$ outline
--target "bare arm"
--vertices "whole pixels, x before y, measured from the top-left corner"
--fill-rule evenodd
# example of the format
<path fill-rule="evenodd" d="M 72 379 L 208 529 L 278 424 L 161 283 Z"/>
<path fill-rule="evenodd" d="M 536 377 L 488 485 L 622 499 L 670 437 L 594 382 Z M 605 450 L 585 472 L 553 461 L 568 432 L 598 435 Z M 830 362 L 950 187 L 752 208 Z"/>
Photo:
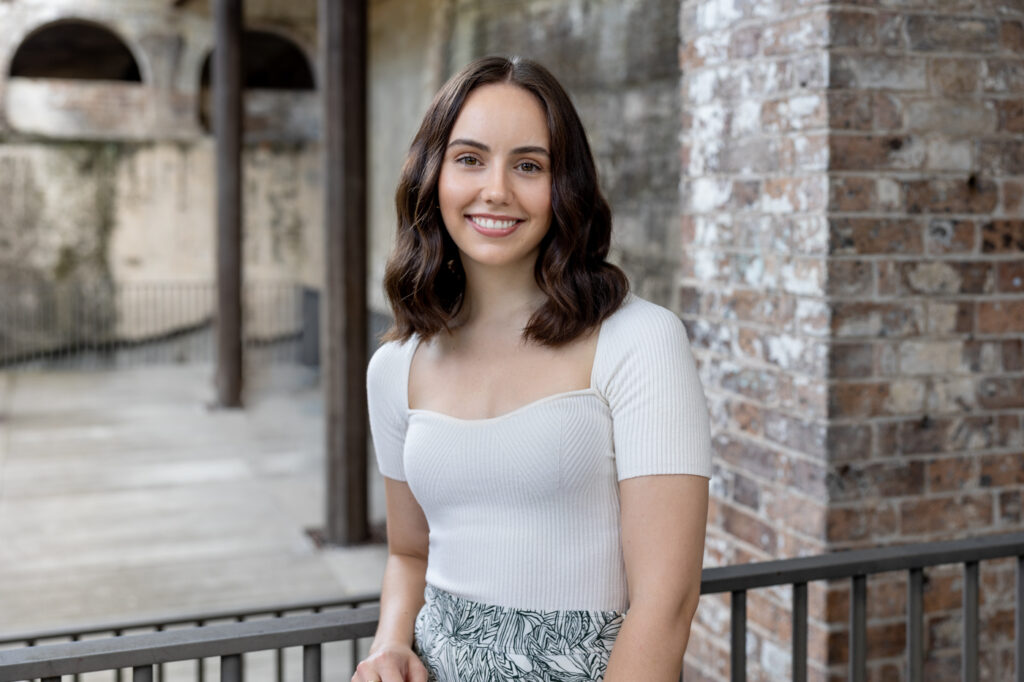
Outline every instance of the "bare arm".
<path fill-rule="evenodd" d="M 630 607 L 612 652 L 604 682 L 629 682 L 640 679 L 658 682 L 678 681 L 693 617 L 699 600 L 702 562 L 708 502 L 708 480 L 700 475 L 660 475 L 631 478 L 620 482 L 622 541 L 630 601 Z"/>
<path fill-rule="evenodd" d="M 423 597 L 429 540 L 429 528 L 422 510 L 405 482 L 385 478 L 387 505 L 387 522 L 388 556 L 382 586 L 380 620 L 368 658 L 360 663 L 353 681 L 360 682 L 379 680 L 386 682 L 426 682 L 427 672 L 412 651 L 415 618 L 424 601 Z"/>

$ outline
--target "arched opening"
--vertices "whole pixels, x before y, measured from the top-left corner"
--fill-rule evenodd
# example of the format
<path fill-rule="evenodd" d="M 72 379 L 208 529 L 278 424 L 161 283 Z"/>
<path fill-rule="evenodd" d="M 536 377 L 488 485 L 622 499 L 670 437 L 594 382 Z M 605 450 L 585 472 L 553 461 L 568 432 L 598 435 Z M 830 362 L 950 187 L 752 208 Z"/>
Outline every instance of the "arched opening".
<path fill-rule="evenodd" d="M 242 38 L 242 56 L 243 84 L 246 89 L 301 91 L 310 91 L 316 88 L 312 69 L 305 55 L 298 46 L 286 38 L 270 32 L 257 30 L 246 30 Z M 199 117 L 202 128 L 208 132 L 212 129 L 209 92 L 212 80 L 212 52 L 204 60 L 200 76 L 200 98 Z"/>
<path fill-rule="evenodd" d="M 62 20 L 39 28 L 27 37 L 17 49 L 11 63 L 9 75 L 13 77 L 100 80 L 138 82 L 142 80 L 138 63 L 130 50 L 114 32 L 98 24 L 81 20 Z"/>

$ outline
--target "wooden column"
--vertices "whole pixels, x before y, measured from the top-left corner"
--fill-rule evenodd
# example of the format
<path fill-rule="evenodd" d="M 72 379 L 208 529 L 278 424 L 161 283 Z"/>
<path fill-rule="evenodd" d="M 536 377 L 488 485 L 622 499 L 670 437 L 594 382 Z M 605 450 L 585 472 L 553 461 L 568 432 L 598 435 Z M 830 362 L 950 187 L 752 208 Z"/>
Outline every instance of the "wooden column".
<path fill-rule="evenodd" d="M 241 197 L 242 177 L 241 158 L 242 136 L 242 89 L 241 44 L 243 15 L 242 0 L 216 0 L 215 17 L 216 42 L 213 57 L 214 128 L 216 139 L 217 205 L 217 312 L 216 316 L 217 356 L 216 384 L 218 405 L 222 407 L 240 407 L 242 392 L 242 305 L 241 301 L 242 265 L 242 210 Z"/>
<path fill-rule="evenodd" d="M 319 10 L 324 117 L 326 256 L 326 353 L 324 361 L 327 470 L 327 508 L 326 541 L 335 544 L 353 544 L 368 539 L 367 443 L 367 416 L 365 382 L 368 331 L 366 299 L 367 258 L 366 135 L 367 6 L 365 0 L 320 0 Z"/>

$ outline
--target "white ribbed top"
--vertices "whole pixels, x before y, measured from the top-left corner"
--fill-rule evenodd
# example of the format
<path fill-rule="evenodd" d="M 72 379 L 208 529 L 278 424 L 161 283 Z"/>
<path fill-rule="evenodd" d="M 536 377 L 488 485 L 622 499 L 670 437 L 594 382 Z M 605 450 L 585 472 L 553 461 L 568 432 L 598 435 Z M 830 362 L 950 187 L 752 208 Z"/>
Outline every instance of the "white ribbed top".
<path fill-rule="evenodd" d="M 710 434 L 706 404 L 683 325 L 672 312 L 632 295 L 600 326 L 590 388 L 551 395 L 494 418 L 469 420 L 408 406 L 408 372 L 418 339 L 385 344 L 372 356 L 368 371 L 368 394 L 371 428 L 380 472 L 386 477 L 407 481 L 428 520 L 430 531 L 427 583 L 473 601 L 525 609 L 624 610 L 629 603 L 620 540 L 618 481 L 635 476 L 681 473 L 711 477 Z"/>

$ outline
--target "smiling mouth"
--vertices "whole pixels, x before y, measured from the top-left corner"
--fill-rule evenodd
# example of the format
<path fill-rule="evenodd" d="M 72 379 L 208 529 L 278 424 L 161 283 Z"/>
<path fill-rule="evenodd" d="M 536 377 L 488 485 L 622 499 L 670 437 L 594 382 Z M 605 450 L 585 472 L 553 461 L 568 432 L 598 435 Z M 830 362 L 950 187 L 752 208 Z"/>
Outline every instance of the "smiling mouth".
<path fill-rule="evenodd" d="M 486 230 L 503 231 L 508 230 L 518 224 L 521 220 L 513 218 L 499 219 L 481 216 L 476 216 L 470 215 L 469 218 L 475 225 Z"/>

